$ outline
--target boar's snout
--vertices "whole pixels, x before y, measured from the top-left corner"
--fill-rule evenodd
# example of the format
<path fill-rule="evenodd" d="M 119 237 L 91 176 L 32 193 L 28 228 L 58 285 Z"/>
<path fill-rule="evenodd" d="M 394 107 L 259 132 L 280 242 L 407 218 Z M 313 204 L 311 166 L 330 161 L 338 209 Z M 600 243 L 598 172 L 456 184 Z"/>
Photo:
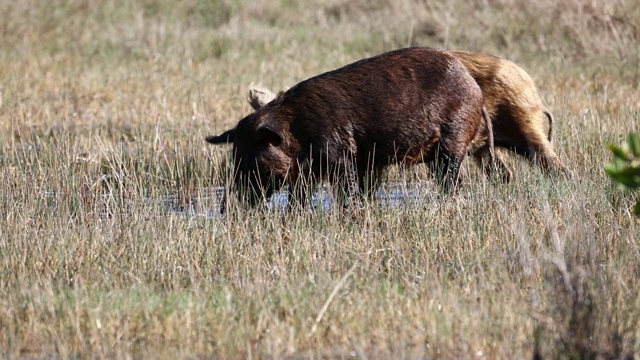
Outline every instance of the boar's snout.
<path fill-rule="evenodd" d="M 280 179 L 267 168 L 267 164 L 261 164 L 257 159 L 247 160 L 238 159 L 237 164 L 237 169 L 234 175 L 234 183 L 236 192 L 241 201 L 252 207 L 256 205 L 264 199 L 268 199 L 274 192 L 279 190 L 284 180 Z"/>
<path fill-rule="evenodd" d="M 236 193 L 241 202 L 252 207 L 256 206 L 262 199 L 270 196 L 273 190 L 269 188 L 265 188 L 259 181 L 259 176 L 254 171 L 244 172 L 236 171 L 234 184 Z"/>
<path fill-rule="evenodd" d="M 251 206 L 257 205 L 261 201 L 268 198 L 282 187 L 290 172 L 291 157 L 286 148 L 285 139 L 286 133 L 277 121 L 272 119 L 268 116 L 263 116 L 262 112 L 256 112 L 246 117 L 234 128 L 220 135 L 207 137 L 206 141 L 213 144 L 224 144 L 229 143 L 233 144 L 234 162 L 234 189 L 241 201 Z"/>

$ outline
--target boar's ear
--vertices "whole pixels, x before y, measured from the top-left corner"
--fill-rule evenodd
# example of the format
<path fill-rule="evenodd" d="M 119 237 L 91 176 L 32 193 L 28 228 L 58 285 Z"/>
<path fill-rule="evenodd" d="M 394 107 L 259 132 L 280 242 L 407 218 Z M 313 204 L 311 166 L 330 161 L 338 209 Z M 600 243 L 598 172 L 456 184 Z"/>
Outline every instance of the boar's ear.
<path fill-rule="evenodd" d="M 260 124 L 256 129 L 255 137 L 259 140 L 257 141 L 266 142 L 275 146 L 279 146 L 283 140 L 279 127 L 275 126 L 271 122 L 265 121 Z"/>
<path fill-rule="evenodd" d="M 233 143 L 235 139 L 235 134 L 236 130 L 235 128 L 227 131 L 220 135 L 216 136 L 209 136 L 205 138 L 206 141 L 212 144 L 220 144 Z"/>
<path fill-rule="evenodd" d="M 273 100 L 277 96 L 273 92 L 266 88 L 258 84 L 251 83 L 249 86 L 249 90 L 247 96 L 247 100 L 250 104 L 254 110 L 257 110 Z"/>

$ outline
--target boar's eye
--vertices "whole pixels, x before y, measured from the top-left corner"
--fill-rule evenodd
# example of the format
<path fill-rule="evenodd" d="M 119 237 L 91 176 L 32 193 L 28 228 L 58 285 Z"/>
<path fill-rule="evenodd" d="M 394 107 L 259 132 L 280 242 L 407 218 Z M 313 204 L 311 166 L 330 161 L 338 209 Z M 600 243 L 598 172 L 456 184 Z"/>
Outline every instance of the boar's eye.
<path fill-rule="evenodd" d="M 273 145 L 278 147 L 282 142 L 282 136 L 272 129 L 266 126 L 260 126 L 256 131 L 255 135 L 257 140 L 261 142 L 265 142 Z"/>

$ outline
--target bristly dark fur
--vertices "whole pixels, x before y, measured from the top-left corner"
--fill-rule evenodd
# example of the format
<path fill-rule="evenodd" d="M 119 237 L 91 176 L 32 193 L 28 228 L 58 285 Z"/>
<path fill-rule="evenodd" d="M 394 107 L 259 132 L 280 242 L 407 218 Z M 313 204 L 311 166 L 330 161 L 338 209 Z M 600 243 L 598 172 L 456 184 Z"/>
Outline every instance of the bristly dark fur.
<path fill-rule="evenodd" d="M 217 137 L 208 137 L 207 141 L 218 144 L 232 138 L 237 171 L 236 184 L 239 189 L 250 188 L 249 195 L 252 203 L 272 193 L 286 183 L 296 186 L 300 176 L 309 177 L 313 181 L 325 178 L 336 182 L 349 195 L 369 193 L 375 187 L 377 177 L 386 166 L 399 162 L 410 164 L 421 162 L 435 163 L 436 177 L 446 189 L 457 183 L 459 166 L 470 144 L 480 130 L 490 128 L 489 119 L 483 117 L 483 100 L 481 90 L 462 64 L 451 55 L 430 48 L 406 48 L 378 55 L 314 77 L 301 82 L 239 122 L 236 127 Z M 489 156 L 493 155 L 493 149 L 482 152 Z M 488 149 L 493 143 L 485 142 Z"/>

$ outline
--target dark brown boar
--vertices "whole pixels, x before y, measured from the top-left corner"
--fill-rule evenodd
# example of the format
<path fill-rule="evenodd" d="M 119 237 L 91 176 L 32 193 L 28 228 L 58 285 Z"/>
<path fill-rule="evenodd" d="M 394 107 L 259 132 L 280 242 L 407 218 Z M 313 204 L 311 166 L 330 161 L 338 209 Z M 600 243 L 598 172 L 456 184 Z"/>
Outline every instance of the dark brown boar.
<path fill-rule="evenodd" d="M 267 198 L 286 183 L 295 189 L 302 179 L 312 183 L 324 179 L 334 182 L 347 196 L 371 193 L 384 167 L 396 163 L 411 164 L 425 162 L 434 164 L 437 179 L 445 190 L 457 184 L 460 164 L 473 140 L 481 137 L 477 132 L 484 131 L 487 138 L 491 135 L 489 120 L 484 110 L 481 90 L 462 64 L 451 55 L 429 48 L 406 48 L 378 55 L 317 76 L 301 82 L 243 119 L 233 128 L 220 135 L 205 138 L 211 144 L 233 143 L 236 170 L 235 187 L 243 192 L 243 198 L 253 204 L 263 198 Z M 492 142 L 483 140 L 479 150 L 492 162 Z M 294 198 L 304 197 L 304 189 L 300 194 L 293 190 Z"/>
<path fill-rule="evenodd" d="M 508 149 L 526 157 L 539 166 L 547 173 L 569 174 L 568 170 L 554 151 L 552 144 L 553 117 L 544 105 L 533 81 L 527 72 L 511 61 L 492 55 L 459 51 L 445 51 L 460 60 L 478 84 L 483 92 L 484 104 L 491 118 L 495 146 Z M 266 88 L 251 84 L 248 95 L 248 100 L 254 109 L 261 107 L 278 96 Z M 494 166 L 506 182 L 511 178 L 511 172 L 497 152 Z M 471 149 L 472 156 L 478 160 L 484 160 L 485 154 Z M 485 161 L 484 172 L 490 172 L 494 167 L 487 167 Z M 474 143 L 481 142 L 483 139 L 476 139 Z M 486 149 L 481 146 L 476 146 L 477 149 Z M 548 133 L 544 130 L 548 125 Z"/>
<path fill-rule="evenodd" d="M 511 61 L 492 55 L 459 51 L 446 51 L 463 63 L 483 91 L 484 104 L 492 120 L 494 140 L 496 147 L 506 148 L 526 157 L 539 166 L 547 173 L 568 174 L 568 170 L 556 154 L 551 143 L 553 122 L 553 117 L 544 105 L 533 81 L 527 72 Z M 496 155 L 497 167 L 504 169 L 508 169 L 497 153 Z M 543 129 L 548 121 L 548 133 Z"/>

